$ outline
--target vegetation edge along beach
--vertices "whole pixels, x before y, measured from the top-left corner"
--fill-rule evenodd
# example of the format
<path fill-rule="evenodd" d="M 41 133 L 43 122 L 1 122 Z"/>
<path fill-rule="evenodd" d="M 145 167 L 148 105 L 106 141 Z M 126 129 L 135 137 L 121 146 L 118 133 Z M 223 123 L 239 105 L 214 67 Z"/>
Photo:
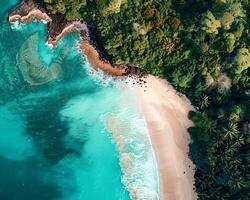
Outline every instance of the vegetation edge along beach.
<path fill-rule="evenodd" d="M 196 167 L 195 178 L 195 188 L 199 199 L 249 199 L 249 160 L 250 104 L 249 100 L 250 90 L 250 74 L 249 70 L 250 64 L 250 37 L 249 32 L 250 16 L 250 5 L 248 0 L 238 1 L 227 0 L 221 1 L 201 1 L 197 0 L 191 1 L 123 1 L 119 0 L 101 1 L 65 1 L 67 2 L 45 0 L 37 2 L 39 6 L 52 16 L 56 16 L 54 21 L 61 19 L 62 27 L 70 21 L 82 19 L 95 30 L 95 34 L 89 34 L 97 38 L 98 48 L 102 55 L 114 64 L 121 66 L 128 65 L 140 67 L 147 72 L 166 79 L 179 91 L 186 95 L 198 111 L 190 111 L 189 116 L 196 126 L 188 128 L 192 141 L 189 152 L 190 156 Z M 63 30 L 50 32 L 52 25 L 47 32 L 53 37 Z"/>

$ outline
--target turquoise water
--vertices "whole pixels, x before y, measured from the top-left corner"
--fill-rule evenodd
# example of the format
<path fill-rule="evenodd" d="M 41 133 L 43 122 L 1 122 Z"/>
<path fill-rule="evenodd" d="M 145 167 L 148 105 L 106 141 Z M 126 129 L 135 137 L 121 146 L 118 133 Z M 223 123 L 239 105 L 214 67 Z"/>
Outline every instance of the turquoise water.
<path fill-rule="evenodd" d="M 156 170 L 148 138 L 144 137 L 147 131 L 145 125 L 136 113 L 133 104 L 121 106 L 121 101 L 124 97 L 119 88 L 122 82 L 117 83 L 98 73 L 91 75 L 88 64 L 76 48 L 79 36 L 73 33 L 66 36 L 59 42 L 55 49 L 46 44 L 46 30 L 44 24 L 36 20 L 24 25 L 17 22 L 11 25 L 4 22 L 7 12 L 19 1 L 15 0 L 5 0 L 0 2 L 0 138 L 0 200 L 128 200 L 134 198 L 134 194 L 139 193 L 142 197 L 150 193 L 151 197 L 142 199 L 157 199 L 157 183 Z M 125 138 L 123 148 L 118 145 L 117 136 Z M 111 130 L 107 124 L 107 119 L 113 123 L 116 130 Z M 124 159 L 128 155 L 133 155 L 128 166 Z M 129 128 L 122 129 L 124 124 Z"/>
<path fill-rule="evenodd" d="M 22 2 L 22 0 L 1 0 L 0 3 L 0 25 L 3 24 L 6 18 L 8 11 L 16 6 L 17 4 Z"/>
<path fill-rule="evenodd" d="M 0 199 L 7 200 L 30 200 L 65 199 L 69 200 L 88 199 L 105 199 L 110 200 L 129 199 L 129 195 L 121 181 L 122 174 L 120 169 L 117 151 L 107 131 L 105 131 L 103 122 L 100 120 L 100 116 L 112 110 L 116 105 L 117 94 L 116 90 L 112 85 L 104 87 L 87 74 L 84 60 L 75 47 L 78 36 L 73 34 L 69 35 L 62 40 L 56 49 L 51 49 L 45 43 L 45 26 L 40 22 L 36 21 L 26 25 L 22 25 L 17 29 L 13 29 L 10 25 L 2 24 L 0 33 L 0 115 Z M 33 67 L 39 74 L 43 71 L 35 67 L 39 60 L 49 69 L 60 58 L 61 69 L 55 77 L 48 81 L 33 85 L 26 81 L 20 69 L 27 63 L 20 63 L 21 57 L 25 57 L 27 53 L 29 62 L 34 63 Z M 26 49 L 21 49 L 30 38 L 32 44 Z"/>

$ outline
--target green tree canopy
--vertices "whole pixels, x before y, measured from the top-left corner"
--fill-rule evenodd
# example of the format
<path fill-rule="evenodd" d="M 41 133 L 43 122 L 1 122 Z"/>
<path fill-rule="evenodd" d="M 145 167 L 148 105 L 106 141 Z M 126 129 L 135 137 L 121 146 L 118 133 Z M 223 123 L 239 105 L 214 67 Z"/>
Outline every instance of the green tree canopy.
<path fill-rule="evenodd" d="M 235 73 L 237 74 L 241 74 L 241 72 L 249 68 L 250 66 L 250 54 L 248 49 L 246 48 L 242 48 L 238 49 L 238 50 L 234 60 L 235 65 L 236 69 L 235 67 Z"/>
<path fill-rule="evenodd" d="M 221 25 L 220 21 L 215 18 L 211 11 L 207 11 L 203 16 L 201 20 L 201 25 L 202 27 L 200 28 L 208 33 L 214 34 L 218 34 L 218 29 L 219 27 L 220 29 Z"/>
<path fill-rule="evenodd" d="M 227 12 L 225 12 L 220 19 L 221 24 L 222 26 L 225 30 L 229 30 L 231 26 L 234 21 L 234 17 L 231 13 Z"/>
<path fill-rule="evenodd" d="M 224 39 L 225 49 L 227 53 L 230 53 L 234 50 L 235 38 L 234 34 L 230 33 L 226 33 L 225 35 L 224 33 Z"/>
<path fill-rule="evenodd" d="M 120 7 L 124 2 L 125 4 L 126 0 L 95 0 L 99 10 L 103 15 L 108 15 L 112 13 L 119 13 L 120 11 Z"/>

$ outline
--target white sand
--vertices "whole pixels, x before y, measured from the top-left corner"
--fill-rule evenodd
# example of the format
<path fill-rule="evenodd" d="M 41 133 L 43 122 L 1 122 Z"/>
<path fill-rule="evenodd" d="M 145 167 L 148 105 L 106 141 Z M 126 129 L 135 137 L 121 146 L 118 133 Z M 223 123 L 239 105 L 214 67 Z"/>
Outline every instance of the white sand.
<path fill-rule="evenodd" d="M 138 103 L 139 111 L 145 119 L 150 133 L 151 140 L 155 153 L 158 167 L 160 200 L 190 200 L 197 199 L 196 193 L 193 191 L 194 175 L 194 166 L 188 157 L 188 144 L 190 140 L 187 128 L 191 126 L 192 122 L 187 117 L 188 112 L 193 109 L 188 99 L 178 96 L 176 92 L 171 85 L 170 85 L 165 81 L 149 75 L 146 80 L 147 84 L 146 93 L 144 87 L 136 86 L 138 97 Z"/>

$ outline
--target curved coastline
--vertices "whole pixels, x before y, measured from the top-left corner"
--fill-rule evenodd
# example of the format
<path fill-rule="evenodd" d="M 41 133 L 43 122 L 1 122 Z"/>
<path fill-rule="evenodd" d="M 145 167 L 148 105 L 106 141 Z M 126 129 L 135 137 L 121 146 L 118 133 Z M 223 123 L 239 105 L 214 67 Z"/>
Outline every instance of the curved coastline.
<path fill-rule="evenodd" d="M 84 54 L 89 62 L 92 66 L 97 67 L 101 69 L 111 75 L 116 76 L 122 76 L 126 74 L 125 68 L 120 68 L 114 67 L 108 62 L 101 59 L 100 60 L 99 54 L 95 48 L 86 40 L 81 40 L 79 43 L 79 47 L 81 51 L 83 51 Z"/>
<path fill-rule="evenodd" d="M 104 121 L 107 128 L 110 132 L 119 154 L 120 164 L 123 174 L 122 181 L 129 192 L 132 200 L 159 200 L 159 187 L 157 166 L 156 159 L 155 159 L 153 146 L 151 142 L 149 132 L 144 119 L 138 111 L 136 100 L 136 92 L 137 92 L 132 84 L 120 84 L 118 81 L 117 86 L 121 94 L 118 107 L 115 112 L 109 113 L 104 117 Z"/>
<path fill-rule="evenodd" d="M 145 82 L 142 78 L 146 76 L 146 73 L 139 68 L 127 65 L 114 65 L 110 63 L 110 62 L 106 60 L 101 58 L 99 53 L 95 46 L 91 44 L 88 34 L 88 30 L 87 26 L 84 22 L 78 21 L 71 21 L 73 22 L 66 23 L 61 32 L 53 37 L 51 33 L 48 30 L 48 34 L 47 43 L 50 45 L 55 46 L 64 35 L 74 32 L 78 32 L 82 36 L 79 42 L 79 48 L 84 54 L 84 55 L 90 63 L 93 66 L 101 69 L 107 73 L 113 76 L 132 76 L 138 79 L 137 81 L 141 84 Z M 8 18 L 8 23 L 13 23 L 16 21 L 23 23 L 27 23 L 31 21 L 35 18 L 39 20 L 43 20 L 47 23 L 53 23 L 53 19 L 46 13 L 40 10 L 40 8 L 33 3 L 32 5 L 30 0 L 28 1 L 31 5 L 32 9 L 25 8 L 25 3 L 22 5 L 25 11 L 19 12 L 23 14 L 22 15 L 15 11 L 10 14 Z"/>
<path fill-rule="evenodd" d="M 188 112 L 193 109 L 189 102 L 177 95 L 175 90 L 164 81 L 150 75 L 143 77 L 145 82 L 147 82 L 147 91 L 138 85 L 135 88 L 138 100 L 138 108 L 141 115 L 145 120 L 150 133 L 149 134 L 155 154 L 157 163 L 159 179 L 159 187 L 160 199 L 187 200 L 197 199 L 195 192 L 193 190 L 194 176 L 193 165 L 187 155 L 189 139 L 187 129 L 191 124 L 187 117 Z M 79 49 L 82 51 L 89 62 L 93 66 L 101 69 L 107 73 L 114 76 L 125 76 L 129 75 L 127 67 L 120 67 L 112 65 L 108 61 L 101 59 L 98 52 L 92 44 L 87 39 L 81 39 L 79 43 Z M 31 21 L 34 17 L 40 20 L 44 20 L 47 22 L 51 22 L 51 18 L 45 13 L 37 9 L 32 9 L 28 14 L 23 16 L 16 14 L 10 15 L 9 22 L 13 22 L 17 20 L 23 23 Z M 63 29 L 63 31 L 53 39 L 52 37 L 48 37 L 48 43 L 55 46 L 60 39 L 66 34 L 71 32 L 78 31 L 77 27 L 72 23 Z"/>
<path fill-rule="evenodd" d="M 147 93 L 142 88 L 137 86 L 135 87 L 137 98 L 137 105 L 139 112 L 144 118 L 146 122 L 156 158 L 158 170 L 160 199 L 175 200 L 190 200 L 197 199 L 197 195 L 193 189 L 194 187 L 194 169 L 195 167 L 188 156 L 188 146 L 190 139 L 187 129 L 192 126 L 192 122 L 188 118 L 188 114 L 190 110 L 194 110 L 189 100 L 185 96 L 178 93 L 168 82 L 150 75 L 146 78 L 147 82 Z"/>
<path fill-rule="evenodd" d="M 103 60 L 101 59 L 98 52 L 95 47 L 91 45 L 89 41 L 85 39 L 81 39 L 79 42 L 79 48 L 84 54 L 89 62 L 92 66 L 97 67 L 101 69 L 107 73 L 114 76 L 122 76 L 127 75 L 126 70 L 125 68 L 121 68 L 115 67 L 108 62 L 109 61 Z M 46 22 L 50 22 L 51 18 L 46 14 L 37 9 L 31 11 L 28 15 L 23 16 L 17 15 L 19 14 L 11 15 L 9 18 L 9 23 L 12 23 L 16 21 L 20 21 L 22 23 L 27 23 L 33 20 L 33 18 L 37 18 L 39 20 L 45 20 Z M 73 22 L 64 28 L 61 33 L 54 38 L 50 37 L 48 38 L 47 43 L 53 46 L 54 47 L 64 35 L 77 31 L 77 27 L 76 27 Z"/>

